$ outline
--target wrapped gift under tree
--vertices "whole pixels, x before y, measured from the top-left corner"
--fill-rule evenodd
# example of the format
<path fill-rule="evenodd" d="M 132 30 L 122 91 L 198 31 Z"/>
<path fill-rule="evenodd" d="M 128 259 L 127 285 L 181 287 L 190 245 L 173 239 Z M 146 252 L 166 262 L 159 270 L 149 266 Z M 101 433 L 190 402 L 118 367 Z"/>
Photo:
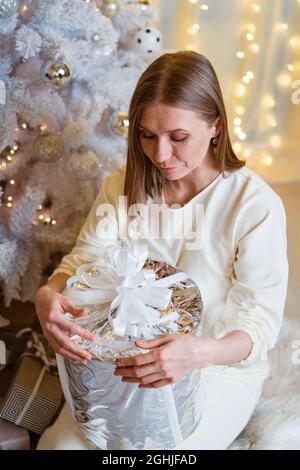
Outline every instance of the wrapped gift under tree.
<path fill-rule="evenodd" d="M 43 337 L 30 329 L 25 329 L 17 335 L 19 335 L 31 333 L 31 340 L 27 342 L 27 351 L 21 355 L 16 366 L 16 370 L 6 395 L 1 405 L 0 416 L 5 419 L 36 433 L 41 434 L 53 421 L 62 404 L 63 396 L 61 387 L 57 371 L 56 360 L 54 354 L 47 345 Z"/>

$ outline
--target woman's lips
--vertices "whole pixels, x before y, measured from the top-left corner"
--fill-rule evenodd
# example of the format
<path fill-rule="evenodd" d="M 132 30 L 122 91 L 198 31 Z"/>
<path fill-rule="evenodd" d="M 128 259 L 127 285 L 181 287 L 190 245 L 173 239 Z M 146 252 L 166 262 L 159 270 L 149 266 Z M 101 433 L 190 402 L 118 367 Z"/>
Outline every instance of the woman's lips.
<path fill-rule="evenodd" d="M 162 172 L 163 171 L 168 171 L 173 170 L 179 167 L 168 167 L 166 168 L 160 168 Z"/>

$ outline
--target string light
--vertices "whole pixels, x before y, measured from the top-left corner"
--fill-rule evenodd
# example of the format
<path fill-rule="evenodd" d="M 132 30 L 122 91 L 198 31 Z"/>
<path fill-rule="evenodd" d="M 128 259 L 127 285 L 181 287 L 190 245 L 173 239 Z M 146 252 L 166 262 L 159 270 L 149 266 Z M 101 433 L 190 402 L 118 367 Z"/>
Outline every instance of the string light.
<path fill-rule="evenodd" d="M 275 101 L 272 95 L 270 94 L 266 94 L 262 99 L 262 107 L 265 109 L 271 108 L 275 106 Z"/>
<path fill-rule="evenodd" d="M 39 216 L 38 214 L 38 220 L 33 220 L 32 223 L 34 225 L 56 225 L 57 221 L 48 215 L 44 214 L 40 214 Z"/>
<path fill-rule="evenodd" d="M 48 127 L 47 124 L 42 124 L 40 127 L 40 131 L 43 133 L 47 131 Z"/>
<path fill-rule="evenodd" d="M 242 151 L 242 147 L 243 148 L 241 143 L 237 142 L 236 141 L 233 145 L 233 148 L 236 153 L 240 153 Z"/>
<path fill-rule="evenodd" d="M 186 30 L 188 34 L 193 36 L 195 37 L 195 41 L 193 40 L 188 42 L 185 46 L 185 50 L 190 50 L 197 51 L 198 49 L 197 43 L 198 41 L 197 35 L 199 34 L 201 26 L 199 20 L 199 22 L 191 24 Z M 188 0 L 190 4 L 194 5 L 195 10 L 193 13 L 192 17 L 195 18 L 199 19 L 199 14 L 203 12 L 206 12 L 209 8 L 208 4 L 204 3 L 199 3 L 199 1 L 197 0 Z"/>
<path fill-rule="evenodd" d="M 9 208 L 13 207 L 12 206 L 12 202 L 13 198 L 12 196 L 8 196 L 5 201 L 4 194 L 4 189 L 6 185 L 6 181 L 2 181 L 0 185 L 0 207 L 4 206 L 5 205 Z"/>
<path fill-rule="evenodd" d="M 235 126 L 240 126 L 242 121 L 241 118 L 237 118 L 239 117 L 235 118 L 233 122 Z"/>
<path fill-rule="evenodd" d="M 236 89 L 236 92 L 237 96 L 241 96 L 240 97 L 244 96 L 246 89 L 246 88 L 243 84 L 239 84 Z"/>
<path fill-rule="evenodd" d="M 194 35 L 198 33 L 200 29 L 200 25 L 198 24 L 193 24 L 188 30 L 189 33 Z"/>
<path fill-rule="evenodd" d="M 277 31 L 281 32 L 279 31 L 283 31 L 283 32 L 288 30 L 288 24 L 286 23 L 277 23 L 275 26 L 277 30 Z"/>
<path fill-rule="evenodd" d="M 234 151 L 245 158 L 256 157 L 251 159 L 252 165 L 267 166 L 274 164 L 275 154 L 283 144 L 282 136 L 276 129 L 278 125 L 277 114 L 280 108 L 276 102 L 277 90 L 270 92 L 266 89 L 260 100 L 258 112 L 261 120 L 259 127 L 265 133 L 264 146 L 270 147 L 263 152 L 259 151 L 259 146 L 254 150 L 247 141 L 247 131 L 246 124 L 249 120 L 246 115 L 246 100 L 251 100 L 256 80 L 260 78 L 259 67 L 259 62 L 261 47 L 260 39 L 263 35 L 260 28 L 263 23 L 261 16 L 264 4 L 259 0 L 245 0 L 246 17 L 241 29 L 241 35 L 240 46 L 234 51 L 238 73 L 237 78 L 233 86 L 232 108 L 233 114 L 231 118 L 232 132 L 235 137 L 233 145 Z M 288 16 L 282 16 L 282 20 L 273 24 L 273 32 L 277 34 L 276 41 L 283 41 L 290 49 L 290 54 L 296 55 L 300 48 L 300 34 L 293 29 Z M 189 0 L 189 4 L 193 4 L 197 7 L 190 17 L 195 18 L 185 32 L 190 36 L 186 49 L 197 50 L 198 43 L 203 27 L 199 17 L 200 11 L 204 11 L 210 8 L 210 3 L 197 0 Z M 293 80 L 298 76 L 293 77 L 293 73 L 300 71 L 300 61 L 297 54 L 297 61 L 295 56 L 282 64 L 273 81 L 277 87 L 289 89 Z M 295 0 L 299 6 L 300 0 Z M 251 128 L 253 124 L 250 119 Z"/>
<path fill-rule="evenodd" d="M 252 4 L 252 9 L 255 13 L 259 13 L 260 11 L 260 6 L 258 4 L 254 4 L 253 6 Z"/>
<path fill-rule="evenodd" d="M 244 132 L 240 132 L 238 136 L 239 139 L 242 140 L 246 140 L 247 136 L 248 135 Z"/>
<path fill-rule="evenodd" d="M 273 163 L 273 159 L 272 156 L 268 155 L 265 155 L 262 159 L 262 163 L 264 166 L 268 166 L 272 164 Z"/>
<path fill-rule="evenodd" d="M 24 13 L 28 10 L 28 6 L 25 4 L 24 3 L 21 7 L 21 12 Z"/>
<path fill-rule="evenodd" d="M 297 36 L 293 36 L 290 40 L 289 42 L 291 46 L 296 47 L 298 47 L 300 44 L 300 38 Z"/>
<path fill-rule="evenodd" d="M 37 220 L 33 220 L 32 223 L 34 226 L 41 225 L 47 226 L 54 225 L 57 223 L 55 219 L 49 213 L 49 208 L 50 210 L 52 204 L 50 199 L 47 199 L 43 204 L 39 204 L 38 207 L 38 212 L 42 212 L 38 214 L 37 215 Z"/>
<path fill-rule="evenodd" d="M 277 78 L 277 82 L 279 86 L 284 87 L 289 87 L 291 83 L 291 77 L 288 73 L 282 72 L 284 73 L 279 74 Z"/>
<path fill-rule="evenodd" d="M 252 24 L 248 24 L 247 28 L 250 33 L 255 33 L 256 31 L 256 27 L 255 25 L 251 23 Z"/>
<path fill-rule="evenodd" d="M 251 45 L 251 50 L 256 53 L 258 53 L 260 50 L 260 46 L 257 44 L 255 43 Z"/>
<path fill-rule="evenodd" d="M 247 149 L 244 149 L 242 153 L 245 158 L 248 158 L 252 156 L 252 153 L 250 149 L 246 148 Z"/>
<path fill-rule="evenodd" d="M 243 115 L 245 111 L 244 107 L 240 106 L 238 106 L 235 108 L 235 112 L 239 115 Z"/>
<path fill-rule="evenodd" d="M 7 201 L 8 201 L 6 204 L 7 207 L 10 208 L 13 206 L 12 200 L 13 202 L 13 195 L 12 197 L 11 195 L 7 197 Z"/>
<path fill-rule="evenodd" d="M 7 168 L 7 164 L 13 164 L 14 161 L 16 161 L 18 151 L 20 148 L 20 144 L 16 142 L 13 146 L 9 146 L 4 149 L 0 154 L 0 170 L 1 170 L 5 171 Z"/>
<path fill-rule="evenodd" d="M 270 139 L 270 142 L 271 146 L 275 148 L 279 148 L 281 145 L 281 139 L 279 135 L 272 135 Z"/>
<path fill-rule="evenodd" d="M 235 134 L 239 135 L 242 131 L 242 128 L 240 127 L 235 127 L 234 130 Z"/>
<path fill-rule="evenodd" d="M 277 126 L 277 122 L 276 119 L 275 119 L 273 114 L 268 113 L 267 115 L 266 113 L 267 123 L 269 126 L 269 127 L 273 128 Z"/>
<path fill-rule="evenodd" d="M 195 45 L 189 44 L 187 45 L 186 46 L 186 50 L 191 50 L 192 51 L 196 49 Z"/>

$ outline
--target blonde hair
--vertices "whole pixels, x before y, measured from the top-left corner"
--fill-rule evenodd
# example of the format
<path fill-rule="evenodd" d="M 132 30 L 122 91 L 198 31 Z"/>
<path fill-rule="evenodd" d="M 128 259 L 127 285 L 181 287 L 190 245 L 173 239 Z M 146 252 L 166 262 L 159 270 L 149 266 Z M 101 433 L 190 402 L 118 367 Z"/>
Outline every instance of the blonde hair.
<path fill-rule="evenodd" d="M 147 106 L 156 102 L 194 111 L 212 127 L 215 123 L 217 118 L 221 118 L 221 130 L 218 136 L 218 142 L 215 148 L 214 156 L 217 167 L 223 172 L 233 172 L 245 165 L 244 161 L 239 160 L 233 150 L 229 135 L 226 111 L 222 94 L 218 79 L 213 67 L 207 58 L 193 51 L 180 51 L 175 53 L 167 53 L 159 57 L 152 63 L 148 67 L 141 76 L 137 84 L 130 103 L 129 112 L 129 119 L 130 123 L 128 137 L 127 164 L 125 179 L 124 193 L 128 198 L 128 205 L 146 202 L 147 196 L 154 197 L 161 194 L 163 188 L 172 187 L 172 182 L 168 181 L 159 170 L 144 153 L 139 142 L 139 132 L 138 127 L 142 111 Z"/>

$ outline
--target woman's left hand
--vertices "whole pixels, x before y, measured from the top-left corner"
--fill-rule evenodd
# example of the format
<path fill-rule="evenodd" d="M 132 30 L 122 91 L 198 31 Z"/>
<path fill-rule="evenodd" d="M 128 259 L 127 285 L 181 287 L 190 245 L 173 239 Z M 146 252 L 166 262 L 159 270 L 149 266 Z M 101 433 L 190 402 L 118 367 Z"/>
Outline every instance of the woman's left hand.
<path fill-rule="evenodd" d="M 138 383 L 140 388 L 157 388 L 177 382 L 194 368 L 199 367 L 203 368 L 213 364 L 213 356 L 216 340 L 207 338 L 203 338 L 188 334 L 181 335 L 171 334 L 153 340 L 145 341 L 136 341 L 136 345 L 141 348 L 150 349 L 155 348 L 147 353 L 125 358 L 118 359 L 116 362 L 117 366 L 114 374 L 121 377 L 124 382 Z"/>

